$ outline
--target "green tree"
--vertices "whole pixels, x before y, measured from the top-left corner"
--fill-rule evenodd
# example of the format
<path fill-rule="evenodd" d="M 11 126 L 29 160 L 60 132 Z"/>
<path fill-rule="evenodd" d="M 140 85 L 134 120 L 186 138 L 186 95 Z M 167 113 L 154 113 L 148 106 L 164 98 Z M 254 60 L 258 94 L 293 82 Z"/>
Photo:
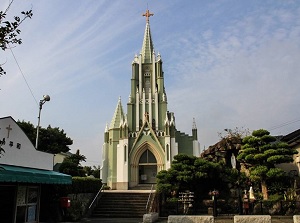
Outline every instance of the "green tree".
<path fill-rule="evenodd" d="M 96 178 L 100 178 L 100 166 L 97 166 L 93 165 L 95 166 L 90 167 L 92 166 L 84 166 L 83 169 L 87 177 L 88 176 L 94 176 Z"/>
<path fill-rule="evenodd" d="M 80 163 L 84 161 L 84 162 L 86 161 L 86 157 L 84 155 L 80 154 L 80 150 L 77 150 L 75 154 L 73 154 L 70 156 L 65 158 L 63 162 L 59 168 L 59 171 L 62 173 L 68 174 L 72 176 L 81 176 L 81 177 L 85 176 L 85 172 L 83 169 L 83 168 Z"/>
<path fill-rule="evenodd" d="M 188 190 L 195 192 L 195 196 L 199 198 L 207 196 L 208 192 L 215 189 L 219 190 L 225 193 L 228 187 L 227 186 L 228 180 L 231 173 L 232 168 L 227 168 L 219 163 L 212 162 L 199 157 L 184 155 L 186 154 L 179 154 L 174 156 L 174 160 L 169 170 L 164 170 L 159 172 L 157 176 L 157 190 L 165 193 L 168 195 L 174 194 L 178 194 L 179 191 L 183 191 Z"/>
<path fill-rule="evenodd" d="M 53 128 L 49 125 L 46 129 L 44 128 L 40 128 L 39 139 L 39 147 L 38 145 L 39 150 L 55 154 L 62 152 L 67 152 L 70 150 L 69 145 L 73 145 L 73 140 L 67 136 L 63 129 L 59 129 L 59 127 L 55 127 Z"/>
<path fill-rule="evenodd" d="M 44 128 L 40 127 L 39 132 L 39 143 L 38 150 L 50 153 L 55 154 L 62 152 L 67 152 L 70 150 L 69 146 L 73 144 L 73 140 L 67 136 L 63 129 L 60 130 L 58 127 L 52 128 L 50 125 L 46 128 Z M 25 133 L 32 143 L 34 145 L 35 145 L 36 137 L 36 129 L 32 123 L 18 120 L 17 122 L 18 124 Z"/>
<path fill-rule="evenodd" d="M 0 48 L 4 51 L 10 47 L 11 45 L 20 44 L 22 43 L 22 41 L 18 36 L 21 32 L 20 28 L 19 27 L 25 19 L 30 18 L 33 16 L 32 10 L 27 11 L 23 11 L 21 12 L 22 16 L 21 17 L 17 16 L 15 16 L 13 21 L 11 21 L 5 20 L 8 11 L 14 0 L 11 0 L 8 6 L 5 11 L 0 11 Z M 0 64 L 0 76 L 1 76 L 6 73 L 2 67 L 3 64 Z"/>
<path fill-rule="evenodd" d="M 249 178 L 254 182 L 259 182 L 261 186 L 261 190 L 264 200 L 267 200 L 269 196 L 268 193 L 268 181 L 283 178 L 285 174 L 283 170 L 275 166 L 277 164 L 293 162 L 293 154 L 297 154 L 296 150 L 289 148 L 287 143 L 276 141 L 276 138 L 270 135 L 269 131 L 262 129 L 252 131 L 252 135 L 244 138 L 242 148 L 239 153 L 237 160 L 245 166 L 249 171 Z"/>

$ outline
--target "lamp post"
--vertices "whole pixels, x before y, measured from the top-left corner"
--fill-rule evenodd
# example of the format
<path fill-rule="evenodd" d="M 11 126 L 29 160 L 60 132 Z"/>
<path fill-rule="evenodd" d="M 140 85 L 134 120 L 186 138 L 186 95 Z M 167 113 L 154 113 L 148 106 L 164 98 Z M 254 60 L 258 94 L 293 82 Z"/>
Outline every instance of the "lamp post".
<path fill-rule="evenodd" d="M 36 139 L 36 143 L 35 147 L 37 150 L 38 146 L 39 132 L 40 123 L 40 120 L 41 112 L 43 104 L 47 101 L 50 101 L 50 96 L 48 95 L 44 95 L 42 100 L 40 100 L 39 105 L 39 110 L 38 121 L 37 130 Z"/>
<path fill-rule="evenodd" d="M 216 217 L 218 216 L 217 207 L 217 199 L 219 195 L 219 191 L 214 189 L 214 190 L 209 192 L 209 194 L 212 198 L 213 202 L 213 216 Z"/>

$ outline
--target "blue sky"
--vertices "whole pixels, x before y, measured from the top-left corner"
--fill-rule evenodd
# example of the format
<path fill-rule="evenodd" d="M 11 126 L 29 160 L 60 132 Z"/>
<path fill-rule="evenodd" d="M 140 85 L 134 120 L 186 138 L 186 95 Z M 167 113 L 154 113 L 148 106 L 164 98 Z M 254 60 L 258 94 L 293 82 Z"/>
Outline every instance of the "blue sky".
<path fill-rule="evenodd" d="M 14 53 L 34 97 L 32 95 L 10 51 L 0 52 L 0 63 L 4 63 L 7 75 L 0 77 L 0 117 L 11 116 L 16 120 L 25 120 L 37 125 L 38 107 L 37 103 L 45 93 L 51 95 L 51 101 L 43 105 L 41 124 L 44 128 L 49 125 L 62 128 L 75 143 L 70 147 L 73 152 L 79 149 L 87 158 L 85 165 L 100 165 L 105 124 L 111 121 L 119 96 L 125 110 L 130 90 L 131 64 L 135 54 L 140 53 L 145 27 L 145 18 L 141 15 L 148 9 L 155 14 L 150 19 L 151 31 L 155 50 L 162 55 L 169 111 L 175 112 L 177 129 L 191 135 L 192 122 L 194 117 L 198 128 L 198 137 L 202 149 L 214 144 L 219 140 L 218 133 L 226 129 L 247 128 L 251 131 L 255 129 L 266 128 L 274 135 L 286 134 L 299 129 L 300 119 L 299 113 L 300 105 L 299 83 L 300 77 L 300 2 L 296 0 L 274 0 L 270 1 L 252 0 L 213 0 L 209 1 L 197 0 L 184 1 L 180 0 L 151 0 L 147 1 L 135 0 L 96 1 L 88 0 L 15 0 L 8 13 L 8 18 L 32 8 L 34 14 L 31 20 L 25 21 L 21 27 L 23 44 L 13 48 Z M 4 0 L 0 4 L 0 10 L 5 10 L 10 0 Z"/>

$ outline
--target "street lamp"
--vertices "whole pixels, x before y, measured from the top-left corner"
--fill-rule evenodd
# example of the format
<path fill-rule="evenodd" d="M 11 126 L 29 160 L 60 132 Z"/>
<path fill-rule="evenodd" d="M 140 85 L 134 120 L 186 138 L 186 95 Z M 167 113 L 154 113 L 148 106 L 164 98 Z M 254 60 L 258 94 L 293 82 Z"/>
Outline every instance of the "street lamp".
<path fill-rule="evenodd" d="M 37 130 L 36 139 L 36 143 L 35 147 L 37 150 L 38 146 L 39 132 L 40 120 L 41 112 L 43 104 L 47 101 L 50 101 L 50 96 L 48 95 L 44 95 L 42 100 L 40 100 L 39 105 L 39 110 L 38 121 Z"/>
<path fill-rule="evenodd" d="M 219 195 L 219 191 L 214 189 L 214 190 L 209 192 L 209 194 L 212 198 L 213 202 L 213 216 L 216 217 L 217 217 L 218 214 L 217 209 L 217 199 Z"/>

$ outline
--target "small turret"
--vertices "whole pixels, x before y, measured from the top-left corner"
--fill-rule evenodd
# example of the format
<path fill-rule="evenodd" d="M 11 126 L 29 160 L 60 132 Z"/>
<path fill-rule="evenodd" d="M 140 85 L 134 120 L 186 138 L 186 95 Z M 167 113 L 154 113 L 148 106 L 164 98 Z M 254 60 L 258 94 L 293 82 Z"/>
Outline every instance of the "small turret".
<path fill-rule="evenodd" d="M 108 125 L 106 122 L 106 125 L 104 135 L 104 142 L 107 143 L 109 142 L 109 134 L 108 129 Z"/>
<path fill-rule="evenodd" d="M 114 129 L 119 128 L 121 123 L 123 122 L 124 118 L 124 114 L 121 102 L 121 97 L 119 97 L 119 99 L 113 116 L 112 120 L 110 124 L 110 129 Z"/>
<path fill-rule="evenodd" d="M 193 118 L 193 122 L 192 131 L 193 140 L 198 140 L 197 132 L 196 121 L 195 123 L 195 118 Z"/>

